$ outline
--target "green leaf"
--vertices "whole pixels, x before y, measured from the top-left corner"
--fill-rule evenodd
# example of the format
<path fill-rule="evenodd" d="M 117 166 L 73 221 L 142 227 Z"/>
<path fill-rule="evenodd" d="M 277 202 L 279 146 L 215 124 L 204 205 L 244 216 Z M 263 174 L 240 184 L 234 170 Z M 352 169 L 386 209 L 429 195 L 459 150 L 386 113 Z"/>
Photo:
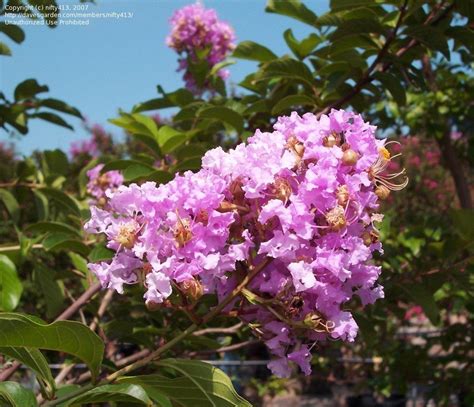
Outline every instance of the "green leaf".
<path fill-rule="evenodd" d="M 199 112 L 198 116 L 201 118 L 205 118 L 212 119 L 225 122 L 232 126 L 237 132 L 241 132 L 243 129 L 243 118 L 240 114 L 233 110 L 223 106 L 213 106 L 205 109 Z"/>
<path fill-rule="evenodd" d="M 90 250 L 82 241 L 72 238 L 69 234 L 57 233 L 51 233 L 44 239 L 42 243 L 45 250 L 50 251 L 55 251 L 55 252 L 63 250 L 76 252 L 82 255 L 87 256 Z"/>
<path fill-rule="evenodd" d="M 259 62 L 267 62 L 277 58 L 277 56 L 270 50 L 264 46 L 259 44 L 252 41 L 244 41 L 239 43 L 237 47 L 234 51 L 233 56 L 237 58 L 256 61 Z"/>
<path fill-rule="evenodd" d="M 186 135 L 180 132 L 169 126 L 162 126 L 158 132 L 157 141 L 159 145 L 163 152 L 163 153 L 167 154 L 173 151 L 187 140 Z"/>
<path fill-rule="evenodd" d="M 321 41 L 320 37 L 314 33 L 312 33 L 306 38 L 299 42 L 295 37 L 291 29 L 287 29 L 284 33 L 284 38 L 288 46 L 298 59 L 303 59 L 311 53 L 314 49 Z"/>
<path fill-rule="evenodd" d="M 293 106 L 297 106 L 308 105 L 314 107 L 316 103 L 313 99 L 308 96 L 304 95 L 290 95 L 278 101 L 275 105 L 272 110 L 273 115 L 277 114 Z"/>
<path fill-rule="evenodd" d="M 74 214 L 80 217 L 80 210 L 78 205 L 74 198 L 64 192 L 57 189 L 51 188 L 40 188 L 38 190 L 48 197 L 53 200 L 58 204 L 60 208 L 66 211 Z"/>
<path fill-rule="evenodd" d="M 73 130 L 74 128 L 69 124 L 61 117 L 60 116 L 53 113 L 47 112 L 40 112 L 38 113 L 33 114 L 29 117 L 35 118 L 39 118 L 62 127 L 69 128 L 67 129 Z"/>
<path fill-rule="evenodd" d="M 5 43 L 1 42 L 0 43 L 0 55 L 11 56 L 12 54 L 10 49 Z"/>
<path fill-rule="evenodd" d="M 385 73 L 379 72 L 375 74 L 375 78 L 380 81 L 385 88 L 389 91 L 395 101 L 400 105 L 406 105 L 406 97 L 405 88 L 401 81 L 402 79 L 390 73 Z"/>
<path fill-rule="evenodd" d="M 428 26 L 424 25 L 419 25 L 417 26 L 412 26 L 407 28 L 404 33 L 405 34 L 416 39 L 429 48 L 441 52 L 449 61 L 450 53 L 447 38 L 441 31 L 433 27 Z"/>
<path fill-rule="evenodd" d="M 318 27 L 316 14 L 308 8 L 298 0 L 269 0 L 265 10 L 270 13 L 275 13 L 287 16 L 295 19 L 302 22 L 310 25 L 314 27 Z"/>
<path fill-rule="evenodd" d="M 34 224 L 28 226 L 24 228 L 24 232 L 39 233 L 56 233 L 69 234 L 78 236 L 82 236 L 81 235 L 80 231 L 66 223 L 51 221 L 41 221 Z"/>
<path fill-rule="evenodd" d="M 413 283 L 412 284 L 401 286 L 406 291 L 413 301 L 417 305 L 421 306 L 424 312 L 431 322 L 435 325 L 439 323 L 440 319 L 440 310 L 437 305 L 433 297 L 433 295 L 423 284 Z"/>
<path fill-rule="evenodd" d="M 201 167 L 202 161 L 201 157 L 193 157 L 186 159 L 176 164 L 175 169 L 174 167 L 175 172 L 180 172 L 188 170 L 199 170 Z"/>
<path fill-rule="evenodd" d="M 36 286 L 42 294 L 46 305 L 46 316 L 51 319 L 58 315 L 64 308 L 64 293 L 59 283 L 55 278 L 56 273 L 52 270 L 39 264 L 37 264 L 34 271 L 33 278 Z"/>
<path fill-rule="evenodd" d="M 45 169 L 48 174 L 54 174 L 67 175 L 69 171 L 69 164 L 68 159 L 65 153 L 58 149 L 53 150 L 47 150 L 43 152 L 44 164 Z"/>
<path fill-rule="evenodd" d="M 34 393 L 30 390 L 23 387 L 19 384 L 15 382 L 6 381 L 0 383 L 0 405 L 7 407 L 33 407 L 37 406 L 36 399 Z"/>
<path fill-rule="evenodd" d="M 48 364 L 48 362 L 41 352 L 37 349 L 33 348 L 28 348 L 0 347 L 0 353 L 16 360 L 27 366 L 35 372 L 38 378 L 47 389 L 48 394 L 53 394 L 55 387 L 55 382 Z"/>
<path fill-rule="evenodd" d="M 295 80 L 303 83 L 307 85 L 311 88 L 314 86 L 314 79 L 312 74 L 308 67 L 303 62 L 288 58 L 283 58 L 281 59 L 272 61 L 264 65 L 259 76 L 259 79 L 274 79 L 278 77 Z"/>
<path fill-rule="evenodd" d="M 17 274 L 16 268 L 13 262 L 5 255 L 0 255 L 0 310 L 5 311 L 12 311 L 17 307 L 23 290 L 22 284 Z"/>
<path fill-rule="evenodd" d="M 79 405 L 112 402 L 135 403 L 142 403 L 150 407 L 152 403 L 144 389 L 140 386 L 135 384 L 110 384 L 97 387 L 69 401 L 68 405 L 74 406 Z"/>
<path fill-rule="evenodd" d="M 141 164 L 133 164 L 125 169 L 123 172 L 124 180 L 127 182 L 135 181 L 136 180 L 145 177 L 149 175 L 155 171 L 153 167 L 147 165 Z"/>
<path fill-rule="evenodd" d="M 13 221 L 18 224 L 20 217 L 20 208 L 18 203 L 16 199 L 13 195 L 12 193 L 5 189 L 0 189 L 0 199 L 3 203 Z"/>
<path fill-rule="evenodd" d="M 94 378 L 98 375 L 103 357 L 104 349 L 104 345 L 101 339 L 92 331 L 86 326 L 81 323 L 73 321 L 58 321 L 48 324 L 35 317 L 22 314 L 12 313 L 0 313 L 0 347 L 20 347 L 45 349 L 68 353 L 77 357 L 87 364 Z"/>
<path fill-rule="evenodd" d="M 54 110 L 60 111 L 60 112 L 75 116 L 81 119 L 83 119 L 83 117 L 79 110 L 63 101 L 56 99 L 52 98 L 49 98 L 41 100 L 40 105 Z"/>
<path fill-rule="evenodd" d="M 380 2 L 372 0 L 331 0 L 330 5 L 331 10 L 334 11 L 346 11 L 352 8 L 364 7 L 371 6 L 379 6 Z"/>
<path fill-rule="evenodd" d="M 172 107 L 174 106 L 173 102 L 166 98 L 154 98 L 156 99 L 152 99 L 145 102 L 139 103 L 133 107 L 132 112 L 134 113 L 138 113 L 146 111 L 157 110 Z"/>
<path fill-rule="evenodd" d="M 94 263 L 100 261 L 105 261 L 109 260 L 113 258 L 115 252 L 107 248 L 102 244 L 99 244 L 94 247 L 89 254 L 88 258 L 90 262 Z"/>
<path fill-rule="evenodd" d="M 252 405 L 237 394 L 228 376 L 222 371 L 207 363 L 193 360 L 168 359 L 157 362 L 157 365 L 172 370 L 176 373 L 176 377 L 171 378 L 160 375 L 153 375 L 125 377 L 119 379 L 119 383 L 128 383 L 140 385 L 147 391 L 149 389 L 155 389 L 167 396 L 175 403 L 184 407 L 249 407 Z"/>
<path fill-rule="evenodd" d="M 452 210 L 450 213 L 456 231 L 461 237 L 467 241 L 474 241 L 474 210 L 468 209 L 458 209 L 456 210 Z"/>
<path fill-rule="evenodd" d="M 35 97 L 39 93 L 46 92 L 50 91 L 49 90 L 48 86 L 44 85 L 39 85 L 35 79 L 27 79 L 16 86 L 14 93 L 14 97 L 16 101 Z"/>
<path fill-rule="evenodd" d="M 11 24 L 6 24 L 5 22 L 1 22 L 0 25 L 0 32 L 2 32 L 7 35 L 10 39 L 19 44 L 23 42 L 25 38 L 25 36 L 24 32 L 19 26 Z"/>

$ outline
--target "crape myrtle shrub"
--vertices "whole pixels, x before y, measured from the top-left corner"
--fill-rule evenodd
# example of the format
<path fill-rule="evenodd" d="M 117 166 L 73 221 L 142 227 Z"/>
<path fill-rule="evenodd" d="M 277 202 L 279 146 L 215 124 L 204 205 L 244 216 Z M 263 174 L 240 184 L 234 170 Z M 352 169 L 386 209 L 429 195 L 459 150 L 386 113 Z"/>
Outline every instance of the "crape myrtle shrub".
<path fill-rule="evenodd" d="M 374 364 L 344 364 L 344 378 L 365 391 L 404 392 L 414 383 L 428 385 L 433 398 L 442 405 L 454 393 L 467 405 L 472 404 L 472 322 L 472 204 L 470 187 L 472 158 L 472 7 L 468 1 L 422 2 L 331 1 L 328 13 L 318 16 L 301 2 L 268 1 L 266 9 L 312 27 L 310 36 L 298 40 L 290 29 L 282 33 L 290 51 L 281 57 L 256 41 L 237 42 L 230 23 L 220 21 L 215 11 L 194 3 L 174 13 L 167 44 L 176 51 L 185 86 L 174 91 L 158 85 L 159 97 L 140 103 L 110 121 L 127 132 L 125 142 L 118 143 L 103 128 L 86 123 L 91 139 L 73 144 L 68 154 L 56 149 L 21 158 L 7 143 L 2 146 L 1 203 L 0 290 L 0 347 L 5 362 L 1 373 L 0 398 L 9 405 L 115 403 L 195 406 L 247 405 L 223 372 L 199 360 L 230 350 L 244 349 L 257 338 L 271 354 L 270 369 L 278 376 L 310 374 L 311 364 L 319 377 L 328 377 L 341 369 L 332 349 L 355 360 L 373 359 Z M 39 119 L 70 128 L 63 115 L 83 116 L 77 109 L 57 99 L 42 97 L 49 89 L 32 78 L 17 85 L 13 95 L 0 95 L 1 124 L 6 133 L 28 133 L 28 120 Z M 227 67 L 237 59 L 255 60 L 256 70 L 230 91 Z M 1 25 L 4 38 L 20 44 L 25 38 L 21 27 Z M 32 389 L 18 384 L 33 371 L 37 382 Z M 54 378 L 47 362 L 66 363 Z M 1 53 L 12 54 L 7 43 L 1 43 Z M 159 110 L 174 107 L 173 117 Z M 423 333 L 413 339 L 413 329 Z M 83 361 L 88 370 L 76 368 Z"/>

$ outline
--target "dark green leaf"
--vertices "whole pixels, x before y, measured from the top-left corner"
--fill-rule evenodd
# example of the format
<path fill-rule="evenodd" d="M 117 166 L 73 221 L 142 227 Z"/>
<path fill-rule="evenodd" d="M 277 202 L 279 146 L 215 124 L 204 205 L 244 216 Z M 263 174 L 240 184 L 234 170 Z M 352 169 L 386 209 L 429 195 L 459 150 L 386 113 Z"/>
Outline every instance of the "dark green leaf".
<path fill-rule="evenodd" d="M 217 106 L 213 107 L 207 108 L 199 112 L 199 118 L 206 118 L 224 122 L 232 126 L 237 132 L 241 132 L 243 129 L 243 119 L 241 115 L 235 111 L 226 107 L 222 106 Z"/>
<path fill-rule="evenodd" d="M 41 112 L 33 114 L 29 117 L 35 118 L 39 118 L 62 127 L 69 128 L 67 129 L 73 130 L 74 128 L 58 115 L 48 112 Z"/>
<path fill-rule="evenodd" d="M 176 377 L 172 378 L 159 375 L 153 375 L 129 377 L 124 377 L 118 380 L 122 383 L 128 383 L 140 385 L 147 391 L 149 388 L 158 390 L 180 406 L 187 407 L 249 407 L 252 405 L 237 394 L 230 380 L 226 374 L 220 370 L 207 363 L 193 360 L 166 359 L 157 363 L 158 365 L 172 370 L 176 372 Z"/>
<path fill-rule="evenodd" d="M 57 316 L 64 308 L 64 299 L 65 301 L 63 290 L 58 282 L 55 278 L 56 273 L 52 270 L 39 264 L 37 264 L 35 268 L 33 277 L 37 288 L 39 288 L 39 292 L 42 293 L 46 306 L 46 316 L 51 319 Z"/>
<path fill-rule="evenodd" d="M 85 256 L 87 256 L 89 252 L 89 249 L 82 241 L 75 239 L 68 234 L 58 233 L 50 233 L 43 241 L 43 247 L 48 251 L 53 251 L 70 250 Z"/>
<path fill-rule="evenodd" d="M 308 96 L 304 95 L 290 95 L 278 101 L 275 105 L 272 110 L 272 114 L 277 114 L 288 109 L 293 106 L 302 106 L 304 105 L 315 106 L 315 101 Z"/>
<path fill-rule="evenodd" d="M 114 251 L 111 250 L 107 248 L 102 244 L 99 244 L 93 248 L 89 254 L 88 259 L 89 257 L 89 261 L 93 263 L 101 261 L 106 261 L 112 259 L 114 255 Z"/>
<path fill-rule="evenodd" d="M 55 150 L 46 150 L 43 154 L 44 158 L 44 162 L 45 172 L 48 174 L 55 174 L 64 175 L 68 174 L 69 168 L 69 164 L 68 159 L 66 155 L 62 150 L 57 149 Z"/>
<path fill-rule="evenodd" d="M 412 283 L 414 284 L 404 285 L 403 288 L 409 295 L 414 303 L 422 307 L 423 311 L 433 324 L 438 324 L 440 317 L 440 310 L 437 305 L 433 297 L 433 295 L 424 285 L 420 284 Z"/>
<path fill-rule="evenodd" d="M 395 101 L 400 105 L 406 105 L 406 97 L 405 88 L 402 82 L 402 78 L 394 75 L 390 73 L 386 73 L 378 72 L 375 76 L 376 79 L 380 81 L 383 86 L 389 91 Z"/>
<path fill-rule="evenodd" d="M 68 405 L 74 406 L 79 405 L 101 403 L 112 402 L 137 403 L 143 404 L 150 406 L 152 403 L 144 389 L 140 386 L 135 384 L 111 384 L 96 387 L 93 389 L 69 401 Z"/>
<path fill-rule="evenodd" d="M 314 79 L 312 74 L 308 67 L 302 62 L 294 59 L 284 58 L 283 59 L 275 60 L 265 64 L 259 77 L 259 79 L 274 79 L 278 77 L 295 80 L 303 83 L 307 85 L 311 88 L 314 86 Z"/>
<path fill-rule="evenodd" d="M 418 26 L 412 26 L 407 28 L 404 33 L 405 34 L 416 39 L 429 48 L 433 50 L 441 52 L 449 61 L 450 53 L 447 38 L 441 31 L 433 27 L 422 25 Z"/>
<path fill-rule="evenodd" d="M 81 235 L 80 231 L 73 227 L 68 224 L 59 222 L 51 221 L 42 221 L 28 226 L 24 228 L 24 232 L 39 233 L 50 233 L 50 232 L 74 235 L 78 236 L 82 236 Z"/>
<path fill-rule="evenodd" d="M 13 195 L 12 193 L 5 189 L 0 189 L 0 199 L 3 203 L 13 221 L 18 224 L 20 217 L 20 208 L 18 203 L 16 199 Z"/>
<path fill-rule="evenodd" d="M 27 366 L 35 372 L 39 380 L 41 380 L 47 389 L 48 394 L 52 394 L 55 387 L 55 382 L 48 364 L 48 362 L 41 352 L 37 349 L 33 348 L 26 348 L 0 347 L 0 353 L 16 360 Z"/>
<path fill-rule="evenodd" d="M 11 24 L 6 24 L 5 22 L 1 22 L 0 25 L 0 32 L 2 32 L 5 34 L 12 40 L 19 44 L 23 42 L 25 38 L 25 36 L 24 32 L 19 26 Z"/>
<path fill-rule="evenodd" d="M 38 190 L 51 199 L 52 199 L 58 204 L 60 208 L 68 212 L 70 212 L 80 217 L 80 210 L 77 203 L 74 198 L 63 192 L 57 189 L 51 188 L 42 188 Z"/>
<path fill-rule="evenodd" d="M 83 117 L 79 110 L 63 101 L 56 99 L 52 98 L 49 98 L 41 100 L 40 105 L 51 109 L 75 116 L 81 119 L 83 118 Z"/>
<path fill-rule="evenodd" d="M 99 372 L 104 350 L 104 345 L 101 339 L 92 331 L 87 327 L 81 323 L 73 321 L 59 321 L 47 324 L 35 317 L 22 314 L 12 313 L 0 313 L 0 347 L 21 347 L 45 349 L 68 353 L 77 357 L 85 362 L 95 378 Z"/>
<path fill-rule="evenodd" d="M 44 85 L 39 85 L 35 79 L 27 79 L 16 86 L 14 93 L 14 97 L 16 101 L 35 97 L 38 93 L 47 92 L 49 91 L 48 86 Z"/>

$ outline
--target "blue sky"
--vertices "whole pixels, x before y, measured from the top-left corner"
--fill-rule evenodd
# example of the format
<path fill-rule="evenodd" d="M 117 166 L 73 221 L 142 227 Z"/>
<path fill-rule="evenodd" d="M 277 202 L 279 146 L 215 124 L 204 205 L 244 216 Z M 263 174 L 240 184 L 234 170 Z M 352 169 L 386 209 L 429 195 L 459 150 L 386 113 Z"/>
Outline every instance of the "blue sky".
<path fill-rule="evenodd" d="M 136 103 L 157 97 L 156 85 L 161 84 L 167 92 L 181 87 L 180 74 L 176 73 L 177 55 L 164 44 L 169 28 L 168 21 L 174 10 L 192 2 L 191 0 L 98 0 L 96 5 L 91 4 L 88 11 L 103 12 L 133 12 L 133 18 L 117 20 L 107 19 L 93 19 L 88 26 L 59 26 L 53 30 L 43 26 L 24 26 L 26 40 L 20 46 L 6 41 L 12 50 L 13 57 L 0 57 L 0 80 L 1 90 L 10 97 L 16 84 L 27 78 L 36 78 L 40 84 L 47 84 L 50 89 L 49 96 L 61 99 L 79 108 L 91 123 L 99 123 L 119 135 L 119 129 L 107 123 L 107 119 L 116 117 L 118 108 L 128 110 Z M 279 56 L 289 52 L 281 34 L 290 26 L 298 39 L 311 32 L 309 27 L 292 19 L 264 12 L 266 0 L 204 0 L 205 6 L 215 8 L 220 18 L 228 22 L 234 27 L 238 41 L 253 40 L 269 47 Z M 68 119 L 76 127 L 74 132 L 38 120 L 30 122 L 30 133 L 16 142 L 18 152 L 26 154 L 37 148 L 44 149 L 59 148 L 68 149 L 71 141 L 87 137 L 78 120 Z M 238 82 L 255 68 L 255 63 L 240 60 L 231 67 L 231 82 Z M 307 0 L 306 4 L 319 15 L 328 9 L 328 0 Z M 58 1 L 59 4 L 78 5 L 79 1 Z M 1 131 L 0 140 L 6 140 L 6 133 Z"/>

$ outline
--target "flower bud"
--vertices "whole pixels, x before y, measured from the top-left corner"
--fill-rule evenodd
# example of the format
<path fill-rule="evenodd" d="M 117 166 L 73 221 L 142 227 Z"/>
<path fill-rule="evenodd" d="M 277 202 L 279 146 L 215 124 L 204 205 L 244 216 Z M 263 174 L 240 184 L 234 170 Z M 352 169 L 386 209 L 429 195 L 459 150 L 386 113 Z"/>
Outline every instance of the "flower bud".
<path fill-rule="evenodd" d="M 356 164 L 358 160 L 358 154 L 353 150 L 349 148 L 343 153 L 342 161 L 344 165 L 352 166 Z"/>
<path fill-rule="evenodd" d="M 188 280 L 187 280 L 179 284 L 179 288 L 188 299 L 194 302 L 195 301 L 202 297 L 203 293 L 204 293 L 202 284 L 197 280 L 193 278 Z"/>
<path fill-rule="evenodd" d="M 202 223 L 205 227 L 208 223 L 208 220 L 209 216 L 207 211 L 203 209 L 201 209 L 197 214 L 194 221 Z"/>
<path fill-rule="evenodd" d="M 152 311 L 156 311 L 163 307 L 163 305 L 162 303 L 158 303 L 151 301 L 147 301 L 145 305 L 148 310 L 149 311 L 154 312 Z"/>
<path fill-rule="evenodd" d="M 287 201 L 291 195 L 292 191 L 291 185 L 290 185 L 289 181 L 283 178 L 277 178 L 274 185 L 275 193 L 275 197 L 280 200 L 284 202 L 288 202 Z"/>
<path fill-rule="evenodd" d="M 390 191 L 386 186 L 382 185 L 378 185 L 375 190 L 375 194 L 382 200 L 386 200 L 390 194 Z"/>
<path fill-rule="evenodd" d="M 308 328 L 312 329 L 316 329 L 320 324 L 323 320 L 322 316 L 319 313 L 315 312 L 309 312 L 304 318 L 303 322 Z"/>
<path fill-rule="evenodd" d="M 323 146 L 328 147 L 330 147 L 329 148 L 334 146 L 338 143 L 338 139 L 337 138 L 334 134 L 330 134 L 330 135 L 324 137 L 323 140 Z"/>
<path fill-rule="evenodd" d="M 236 202 L 241 202 L 243 201 L 245 197 L 245 193 L 243 189 L 242 188 L 242 182 L 240 179 L 236 179 L 230 184 L 229 189 L 233 197 Z"/>

